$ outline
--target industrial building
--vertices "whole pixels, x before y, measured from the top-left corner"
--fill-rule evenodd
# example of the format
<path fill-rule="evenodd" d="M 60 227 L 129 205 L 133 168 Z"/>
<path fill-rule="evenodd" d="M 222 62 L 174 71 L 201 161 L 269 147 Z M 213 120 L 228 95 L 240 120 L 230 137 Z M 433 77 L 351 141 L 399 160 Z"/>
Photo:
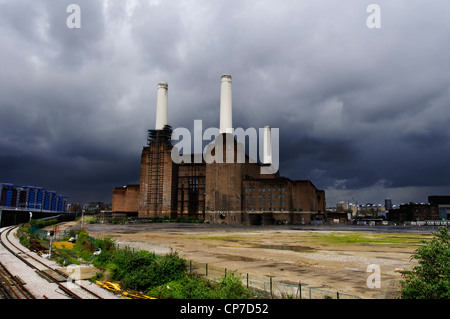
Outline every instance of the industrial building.
<path fill-rule="evenodd" d="M 402 221 L 400 222 L 409 221 L 450 221 L 450 196 L 430 195 L 432 196 L 428 196 L 428 203 L 409 203 L 400 205 L 397 209 L 390 209 L 387 215 L 388 220 L 393 221 Z"/>
<path fill-rule="evenodd" d="M 264 158 L 262 162 L 252 160 L 245 152 L 245 147 L 233 137 L 231 75 L 223 75 L 221 79 L 220 94 L 220 130 L 214 142 L 207 146 L 208 152 L 200 155 L 201 161 L 185 160 L 177 163 L 172 160 L 174 147 L 172 139 L 172 128 L 168 123 L 168 84 L 164 82 L 158 83 L 156 107 L 156 119 L 155 128 L 148 131 L 148 145 L 144 147 L 141 154 L 140 177 L 140 184 L 113 188 L 112 209 L 113 213 L 137 213 L 139 218 L 167 217 L 172 218 L 182 216 L 199 218 L 211 223 L 248 224 L 263 224 L 286 223 L 293 224 L 310 223 L 312 214 L 325 213 L 325 191 L 317 189 L 310 180 L 292 180 L 286 177 L 281 177 L 277 169 L 273 169 L 271 153 L 272 149 L 271 130 L 269 126 L 264 127 Z M 238 160 L 239 154 L 245 154 L 244 160 Z M 192 154 L 188 159 L 194 159 L 199 154 Z"/>

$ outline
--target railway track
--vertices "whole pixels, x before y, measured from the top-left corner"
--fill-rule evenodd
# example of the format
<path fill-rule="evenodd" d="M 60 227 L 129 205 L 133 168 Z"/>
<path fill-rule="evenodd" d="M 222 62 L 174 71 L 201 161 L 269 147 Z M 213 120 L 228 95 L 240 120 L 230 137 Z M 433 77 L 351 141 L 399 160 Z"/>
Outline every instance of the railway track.
<path fill-rule="evenodd" d="M 34 271 L 40 276 L 45 279 L 50 283 L 54 283 L 67 297 L 74 299 L 104 299 L 100 295 L 85 287 L 77 281 L 73 280 L 63 272 L 56 268 L 54 268 L 34 256 L 13 243 L 9 238 L 11 231 L 18 226 L 16 226 L 5 229 L 0 235 L 0 242 L 2 246 L 6 248 L 9 252 Z M 2 271 L 5 269 L 4 276 L 2 272 L 2 290 L 6 298 L 10 297 L 16 299 L 30 299 L 35 297 L 30 293 L 25 293 L 26 289 L 22 286 L 26 283 L 22 283 L 20 279 L 13 276 L 9 273 L 5 267 L 1 267 Z M 15 290 L 16 293 L 12 292 L 8 284 L 15 288 L 24 290 L 24 294 Z M 3 287 L 3 282 L 5 282 L 5 287 Z"/>
<path fill-rule="evenodd" d="M 24 284 L 21 279 L 16 276 L 13 276 L 1 262 L 0 265 L 0 291 L 2 295 L 3 295 L 5 299 L 35 299 L 34 296 L 22 285 Z"/>

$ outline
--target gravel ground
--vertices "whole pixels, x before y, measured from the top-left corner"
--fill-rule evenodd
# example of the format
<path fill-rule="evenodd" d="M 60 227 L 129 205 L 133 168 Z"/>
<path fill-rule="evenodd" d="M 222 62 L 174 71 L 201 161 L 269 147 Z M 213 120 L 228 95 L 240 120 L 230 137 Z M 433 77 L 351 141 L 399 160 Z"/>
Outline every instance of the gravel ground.
<path fill-rule="evenodd" d="M 408 268 L 414 265 L 411 256 L 416 246 L 401 242 L 387 243 L 324 243 L 320 241 L 321 235 L 352 232 L 362 232 L 363 237 L 371 234 L 405 233 L 429 236 L 433 229 L 429 228 L 344 226 L 248 226 L 193 224 L 147 224 L 122 225 L 100 224 L 87 225 L 87 232 L 94 237 L 112 236 L 120 246 L 127 245 L 136 249 L 142 249 L 164 254 L 172 249 L 176 251 L 184 258 L 201 263 L 208 263 L 208 270 L 219 269 L 223 274 L 223 269 L 236 270 L 242 274 L 248 273 L 253 280 L 267 280 L 270 276 L 277 282 L 299 282 L 308 286 L 373 299 L 385 299 L 394 293 L 394 287 L 402 277 L 396 268 Z M 368 270 L 370 265 L 378 265 L 381 271 L 381 288 L 371 289 L 367 286 L 367 281 L 372 272 Z"/>

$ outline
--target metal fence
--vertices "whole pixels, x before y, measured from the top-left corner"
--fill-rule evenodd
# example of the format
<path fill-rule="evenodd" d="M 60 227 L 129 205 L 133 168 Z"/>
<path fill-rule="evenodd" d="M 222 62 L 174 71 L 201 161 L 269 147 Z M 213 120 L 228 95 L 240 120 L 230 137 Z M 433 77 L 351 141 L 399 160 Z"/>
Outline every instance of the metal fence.
<path fill-rule="evenodd" d="M 190 260 L 188 260 L 187 271 L 202 276 L 211 280 L 220 280 L 220 279 L 230 275 L 239 276 L 243 284 L 249 288 L 254 288 L 262 292 L 265 297 L 270 298 L 294 299 L 298 298 L 307 299 L 360 299 L 359 296 L 333 291 L 326 290 L 308 286 L 297 282 L 291 282 L 283 280 L 279 280 L 275 277 L 266 277 L 256 276 L 248 273 L 244 274 L 238 273 L 227 268 L 213 266 L 207 263 L 202 263 Z"/>

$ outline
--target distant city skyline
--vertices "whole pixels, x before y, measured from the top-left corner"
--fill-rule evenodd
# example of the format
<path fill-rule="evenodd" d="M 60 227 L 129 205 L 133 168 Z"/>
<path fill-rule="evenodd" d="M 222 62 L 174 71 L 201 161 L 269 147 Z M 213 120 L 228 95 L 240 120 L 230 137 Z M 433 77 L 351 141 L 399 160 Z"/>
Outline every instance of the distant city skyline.
<path fill-rule="evenodd" d="M 449 21 L 450 2 L 443 0 L 433 1 L 433 5 L 418 1 L 376 1 L 382 22 L 373 21 L 367 9 L 372 2 L 323 0 L 315 1 L 204 1 L 38 0 L 0 2 L 0 59 L 2 66 L 0 77 L 0 181 L 20 185 L 41 185 L 65 195 L 68 203 L 112 202 L 112 187 L 137 183 L 139 179 L 139 155 L 147 142 L 147 132 L 155 123 L 156 85 L 161 81 L 169 83 L 168 122 L 174 129 L 201 119 L 205 127 L 218 127 L 219 91 L 216 80 L 223 74 L 233 74 L 233 125 L 241 128 L 270 126 L 279 129 L 279 174 L 298 180 L 311 180 L 317 188 L 325 190 L 327 206 L 354 198 L 360 203 L 380 202 L 389 197 L 396 204 L 404 202 L 426 202 L 429 195 L 450 195 L 448 160 L 450 156 L 449 105 L 450 98 Z M 76 11 L 67 11 L 70 4 L 78 5 L 80 21 L 76 21 Z"/>

